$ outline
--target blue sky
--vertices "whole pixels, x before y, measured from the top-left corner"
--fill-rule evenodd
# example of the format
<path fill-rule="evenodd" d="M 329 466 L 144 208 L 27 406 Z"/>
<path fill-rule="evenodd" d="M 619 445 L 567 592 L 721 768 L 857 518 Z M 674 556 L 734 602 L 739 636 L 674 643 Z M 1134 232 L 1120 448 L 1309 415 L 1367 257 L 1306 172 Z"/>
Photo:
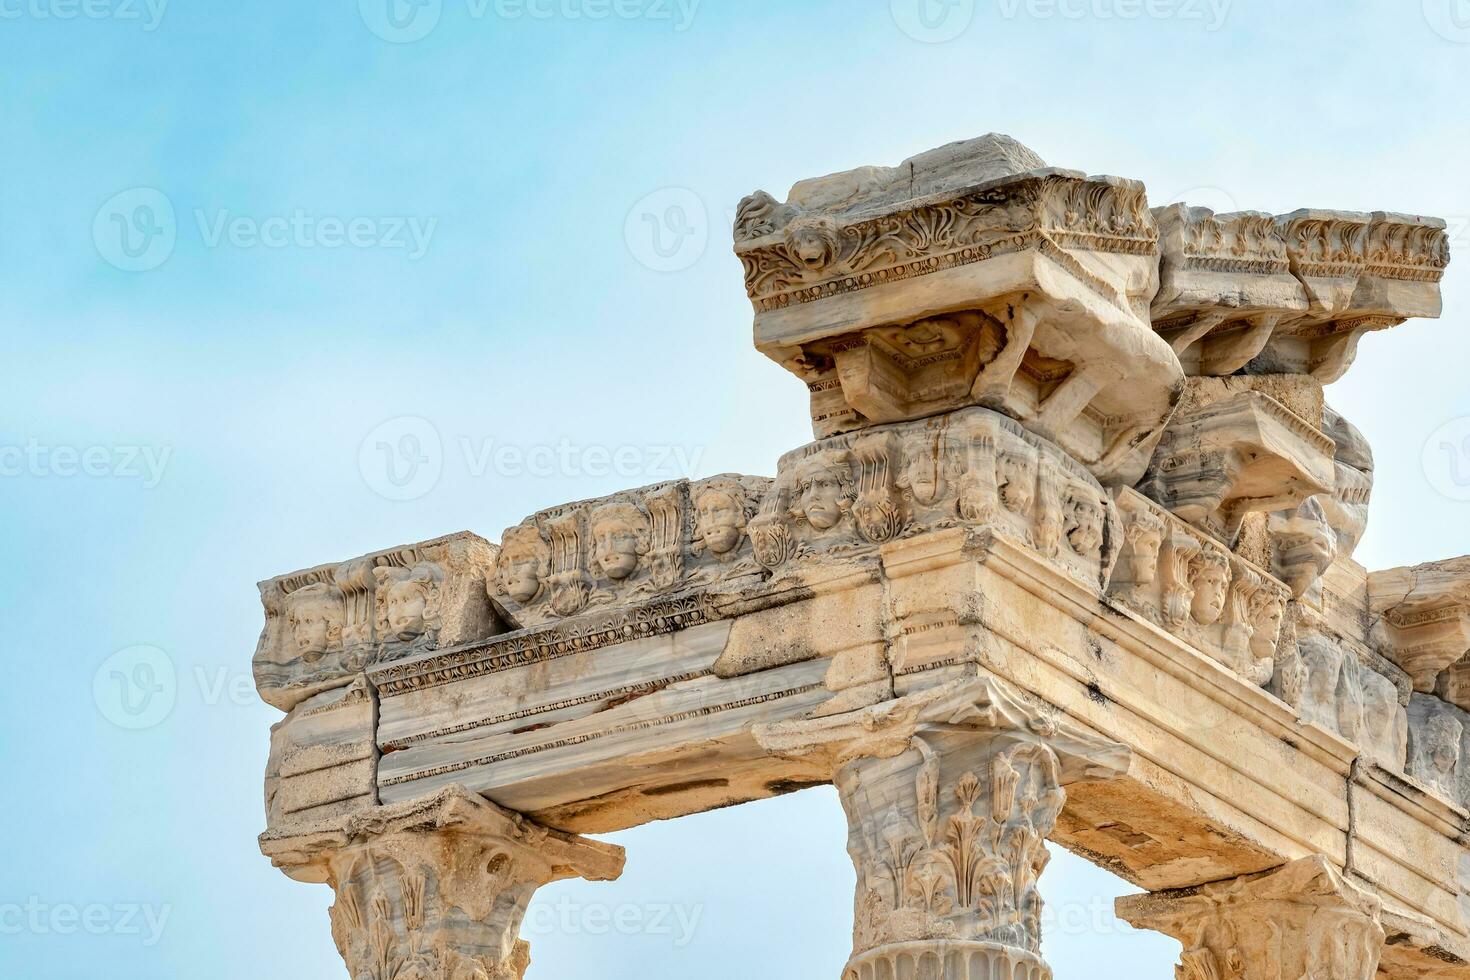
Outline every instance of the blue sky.
<path fill-rule="evenodd" d="M 109 0 L 0 0 L 0 543 L 4 549 L 0 748 L 12 794 L 0 822 L 0 975 L 30 978 L 316 977 L 342 975 L 327 929 L 327 890 L 288 882 L 255 851 L 270 710 L 249 690 L 249 658 L 261 623 L 254 582 L 275 573 L 466 528 L 492 537 L 536 508 L 688 471 L 771 473 L 778 455 L 810 438 L 800 384 L 756 354 L 727 219 L 743 195 L 988 132 L 1010 132 L 1055 165 L 1144 179 L 1153 199 L 1283 212 L 1303 205 L 1444 215 L 1458 251 L 1466 245 L 1470 1 L 923 0 L 619 0 L 335 0 L 312 3 Z M 836 796 L 822 790 L 616 835 L 631 857 L 622 882 L 547 888 L 529 925 L 537 978 L 593 973 L 602 977 L 836 977 L 846 953 L 853 883 Z M 1355 368 L 1328 397 L 1373 440 L 1379 498 L 1359 557 L 1373 568 L 1470 553 L 1470 390 L 1465 383 L 1470 267 L 1462 258 L 1445 279 L 1446 318 L 1367 338 Z M 1047 877 L 1058 920 L 1047 949 L 1059 977 L 1169 977 L 1175 944 L 1123 930 L 1106 912 L 1125 884 L 1062 854 Z M 157 667 L 158 718 L 121 715 L 110 683 L 142 663 Z M 380 441 L 436 461 L 417 486 L 397 486 L 374 453 Z M 637 908 L 627 935 L 597 926 L 592 909 Z"/>

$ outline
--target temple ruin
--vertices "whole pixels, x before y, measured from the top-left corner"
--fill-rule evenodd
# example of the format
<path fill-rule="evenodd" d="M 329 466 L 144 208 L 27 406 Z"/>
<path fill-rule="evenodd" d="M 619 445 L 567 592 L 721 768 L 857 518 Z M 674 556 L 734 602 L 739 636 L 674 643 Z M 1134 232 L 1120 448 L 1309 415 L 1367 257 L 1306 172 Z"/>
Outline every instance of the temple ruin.
<path fill-rule="evenodd" d="M 808 388 L 814 441 L 780 457 L 773 477 L 726 474 L 549 506 L 491 540 L 467 532 L 297 571 L 260 584 L 266 620 L 253 663 L 260 696 L 287 714 L 272 730 L 262 851 L 291 878 L 332 887 L 331 932 L 354 980 L 502 980 L 522 977 L 531 956 L 518 927 L 536 887 L 562 878 L 614 879 L 623 849 L 585 837 L 830 783 L 841 794 L 857 878 L 852 954 L 842 980 L 1045 980 L 1038 887 L 1050 840 L 1146 890 L 1118 905 L 1123 919 L 1182 941 L 1181 980 L 1349 980 L 1470 977 L 1470 557 L 1371 572 L 1352 558 L 1368 516 L 1374 457 L 1359 432 L 1324 401 L 1324 387 L 1350 369 L 1361 337 L 1438 313 L 1449 249 L 1444 221 L 1388 212 L 1219 213 L 1182 204 L 1151 208 L 1142 182 L 1050 167 L 1014 139 L 993 135 L 924 152 L 894 168 L 869 167 L 798 183 L 784 201 L 759 191 L 740 203 L 733 231 L 760 351 Z"/>

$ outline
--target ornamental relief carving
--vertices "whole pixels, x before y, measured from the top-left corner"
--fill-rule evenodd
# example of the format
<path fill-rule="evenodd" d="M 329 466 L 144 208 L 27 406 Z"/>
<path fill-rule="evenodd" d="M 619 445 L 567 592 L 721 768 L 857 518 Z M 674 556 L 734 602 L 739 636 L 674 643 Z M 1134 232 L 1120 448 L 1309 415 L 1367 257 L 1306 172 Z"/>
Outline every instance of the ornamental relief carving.
<path fill-rule="evenodd" d="M 1264 686 L 1271 681 L 1291 591 L 1283 583 L 1135 491 L 1114 491 L 1123 529 L 1121 556 L 1107 591 L 1114 599 L 1194 646 L 1251 683 Z"/>
<path fill-rule="evenodd" d="M 379 552 L 356 559 L 274 578 L 259 584 L 266 619 L 254 658 L 255 679 L 262 698 L 284 711 L 322 690 L 347 684 L 369 666 L 428 650 L 487 637 L 504 630 L 485 594 L 485 580 L 496 565 L 497 547 L 476 536 L 466 533 Z"/>

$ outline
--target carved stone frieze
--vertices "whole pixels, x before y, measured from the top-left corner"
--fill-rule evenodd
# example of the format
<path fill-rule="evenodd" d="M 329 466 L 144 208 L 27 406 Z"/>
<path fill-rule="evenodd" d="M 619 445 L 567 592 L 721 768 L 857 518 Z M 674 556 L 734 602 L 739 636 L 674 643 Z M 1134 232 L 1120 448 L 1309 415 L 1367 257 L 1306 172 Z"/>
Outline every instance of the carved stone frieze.
<path fill-rule="evenodd" d="M 259 584 L 266 620 L 253 661 L 256 684 L 263 699 L 285 711 L 317 692 L 349 683 L 369 665 L 427 650 L 472 641 L 504 630 L 485 593 L 485 581 L 496 563 L 497 546 L 466 532 L 273 578 Z"/>
<path fill-rule="evenodd" d="M 1295 650 L 1301 673 L 1300 696 L 1296 703 L 1301 720 L 1335 733 L 1358 746 L 1364 756 L 1390 772 L 1406 773 L 1409 717 L 1407 709 L 1412 687 L 1407 675 L 1376 654 L 1330 631 L 1317 615 L 1309 610 L 1299 610 L 1300 620 L 1296 625 Z"/>
<path fill-rule="evenodd" d="M 1064 448 L 1107 484 L 1136 481 L 1169 412 L 1181 371 L 1173 352 L 1150 329 L 1147 306 L 1157 288 L 1157 233 L 1141 183 L 1042 167 L 1038 158 L 1006 138 L 990 136 L 917 157 L 892 171 L 870 168 L 798 184 L 784 205 L 762 192 L 745 199 L 737 214 L 735 238 L 756 316 L 756 346 L 808 383 L 815 434 L 821 437 L 979 404 L 1002 411 Z"/>
<path fill-rule="evenodd" d="M 1470 766 L 1466 760 L 1470 750 L 1470 714 L 1433 696 L 1415 692 L 1408 707 L 1408 768 L 1411 775 L 1442 798 L 1461 806 L 1470 806 Z"/>
<path fill-rule="evenodd" d="M 1284 584 L 1133 490 L 1114 491 L 1123 527 L 1123 549 L 1108 588 L 1109 596 L 1202 651 L 1232 671 L 1258 685 L 1267 685 L 1274 673 L 1276 653 L 1290 593 Z"/>
<path fill-rule="evenodd" d="M 331 884 L 337 899 L 330 912 L 333 937 L 353 980 L 521 980 L 530 961 L 528 944 L 517 937 L 530 898 L 541 884 L 572 877 L 611 881 L 621 873 L 624 855 L 620 847 L 550 831 L 456 786 L 423 800 L 376 809 L 287 835 L 267 833 L 261 837 L 262 851 L 279 867 L 298 880 Z"/>
<path fill-rule="evenodd" d="M 831 767 L 849 822 L 849 848 L 858 876 L 853 955 L 843 975 L 850 980 L 875 980 L 912 975 L 947 980 L 975 980 L 997 976 L 1050 980 L 1050 971 L 1040 958 L 1042 900 L 1036 886 L 1049 858 L 1044 844 L 1060 813 L 1069 783 L 1114 778 L 1128 768 L 1128 751 L 1031 702 L 998 679 L 981 674 L 847 714 L 757 727 L 756 738 L 779 754 L 821 757 Z"/>
<path fill-rule="evenodd" d="M 1177 972 L 1178 980 L 1373 980 L 1386 936 L 1381 923 L 1381 900 L 1350 882 L 1323 857 L 1313 855 L 1266 873 L 1175 892 L 1123 897 L 1116 901 L 1118 915 L 1135 926 L 1162 932 L 1181 941 L 1185 947 Z"/>

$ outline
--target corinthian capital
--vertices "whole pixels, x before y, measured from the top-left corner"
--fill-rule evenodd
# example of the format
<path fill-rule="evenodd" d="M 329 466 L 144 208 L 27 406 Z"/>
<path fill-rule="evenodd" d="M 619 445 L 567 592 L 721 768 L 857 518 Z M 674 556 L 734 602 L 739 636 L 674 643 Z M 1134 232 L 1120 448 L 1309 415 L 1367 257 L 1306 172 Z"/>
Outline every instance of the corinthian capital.
<path fill-rule="evenodd" d="M 330 912 L 333 937 L 353 980 L 520 980 L 530 960 L 528 945 L 517 936 L 531 896 L 540 885 L 571 877 L 610 881 L 621 873 L 624 858 L 622 848 L 548 830 L 457 786 L 429 798 L 372 810 L 289 836 L 262 836 L 261 850 L 294 879 L 331 884 L 337 899 Z"/>
<path fill-rule="evenodd" d="M 1176 974 L 1179 980 L 1370 980 L 1375 975 L 1386 934 L 1380 924 L 1381 901 L 1347 881 L 1321 856 L 1309 857 L 1263 874 L 1173 892 L 1124 897 L 1116 902 L 1119 916 L 1137 927 L 1159 931 L 1180 940 L 1185 946 Z"/>
<path fill-rule="evenodd" d="M 1021 696 L 998 679 L 978 675 L 847 714 L 765 726 L 755 734 L 768 749 L 785 754 L 825 756 L 835 768 L 835 781 L 849 819 L 849 850 L 859 877 L 852 956 L 844 976 L 850 980 L 916 975 L 944 980 L 977 980 L 997 976 L 1045 980 L 1051 973 L 1040 957 L 1041 899 L 1036 885 L 1049 857 L 1044 843 L 1063 807 L 1067 783 L 1119 776 L 1129 765 L 1127 747 L 1101 739 Z"/>

